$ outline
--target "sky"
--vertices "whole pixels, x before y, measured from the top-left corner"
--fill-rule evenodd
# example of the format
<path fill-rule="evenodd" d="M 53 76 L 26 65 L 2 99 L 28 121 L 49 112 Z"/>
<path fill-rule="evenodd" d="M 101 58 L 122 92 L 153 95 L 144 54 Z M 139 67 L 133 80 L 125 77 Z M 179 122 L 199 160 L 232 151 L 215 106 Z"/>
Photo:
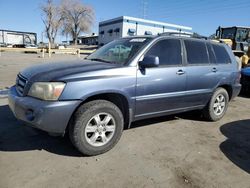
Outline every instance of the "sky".
<path fill-rule="evenodd" d="M 104 0 L 106 1 L 98 0 L 81 0 L 84 4 L 92 6 L 95 12 L 95 23 L 92 28 L 92 32 L 98 32 L 98 23 L 102 21 L 120 16 L 129 16 L 149 19 L 152 20 L 193 27 L 193 32 L 196 32 L 202 35 L 208 36 L 214 33 L 218 26 L 232 26 L 236 25 L 245 26 L 250 26 L 250 0 L 184 0 L 180 1 L 176 0 Z M 37 33 L 38 41 L 41 41 L 42 32 L 44 31 L 44 26 L 41 19 L 41 12 L 39 7 L 46 1 L 44 0 L 0 0 L 0 29 L 5 29 L 23 31 L 33 32 Z M 65 37 L 58 34 L 57 41 L 65 40 Z M 61 0 L 55 0 L 55 2 L 59 2 Z"/>

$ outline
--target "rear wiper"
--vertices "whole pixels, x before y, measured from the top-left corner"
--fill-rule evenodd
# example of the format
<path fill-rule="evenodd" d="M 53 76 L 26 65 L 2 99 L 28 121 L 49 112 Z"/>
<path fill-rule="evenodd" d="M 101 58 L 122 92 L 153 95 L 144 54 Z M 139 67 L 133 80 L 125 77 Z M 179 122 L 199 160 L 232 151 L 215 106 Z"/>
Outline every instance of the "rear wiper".
<path fill-rule="evenodd" d="M 109 61 L 98 58 L 93 58 L 91 59 L 86 59 L 89 60 L 94 61 L 98 61 L 108 63 L 112 63 L 110 62 Z"/>

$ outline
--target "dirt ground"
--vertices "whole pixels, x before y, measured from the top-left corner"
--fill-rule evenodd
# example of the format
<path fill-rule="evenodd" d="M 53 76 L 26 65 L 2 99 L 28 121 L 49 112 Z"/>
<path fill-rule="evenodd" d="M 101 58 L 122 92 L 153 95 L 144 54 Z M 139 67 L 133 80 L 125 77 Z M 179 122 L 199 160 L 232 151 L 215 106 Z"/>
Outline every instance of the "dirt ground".
<path fill-rule="evenodd" d="M 102 155 L 91 157 L 83 157 L 71 144 L 68 138 L 50 137 L 45 133 L 26 126 L 15 119 L 8 107 L 7 101 L 5 97 L 0 98 L 0 188 L 8 187 L 13 188 L 26 187 L 30 188 L 39 187 L 115 187 L 173 187 L 177 188 L 188 187 L 231 187 L 250 188 L 250 117 L 249 112 L 250 98 L 241 96 L 232 101 L 225 117 L 220 122 L 207 122 L 200 118 L 199 112 L 194 112 L 146 120 L 133 123 L 132 128 L 124 131 L 121 140 L 112 150 Z M 19 70 L 32 64 L 41 63 L 49 60 L 38 58 L 36 54 L 1 54 L 0 61 L 0 85 L 2 89 L 13 84 L 15 80 L 16 74 Z M 78 57 L 66 55 L 56 55 L 49 61 L 71 60 Z"/>
<path fill-rule="evenodd" d="M 47 54 L 46 54 L 45 58 L 40 58 L 41 54 L 29 54 L 14 52 L 0 52 L 0 90 L 4 89 L 9 87 L 15 83 L 16 76 L 19 72 L 21 70 L 32 65 L 43 63 L 51 62 L 51 63 L 59 61 L 68 61 L 77 59 L 79 58 L 75 55 L 57 54 L 52 54 L 52 58 L 49 58 Z M 85 57 L 83 54 L 81 58 Z"/>

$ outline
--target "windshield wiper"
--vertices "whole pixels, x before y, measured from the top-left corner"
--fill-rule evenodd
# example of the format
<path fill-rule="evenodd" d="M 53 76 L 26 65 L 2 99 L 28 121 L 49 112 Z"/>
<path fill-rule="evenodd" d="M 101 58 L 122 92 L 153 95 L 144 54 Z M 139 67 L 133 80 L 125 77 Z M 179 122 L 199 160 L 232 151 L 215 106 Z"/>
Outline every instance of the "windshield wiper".
<path fill-rule="evenodd" d="M 91 58 L 93 59 L 88 59 L 86 60 L 97 61 L 108 63 L 113 63 L 106 60 L 98 58 Z"/>

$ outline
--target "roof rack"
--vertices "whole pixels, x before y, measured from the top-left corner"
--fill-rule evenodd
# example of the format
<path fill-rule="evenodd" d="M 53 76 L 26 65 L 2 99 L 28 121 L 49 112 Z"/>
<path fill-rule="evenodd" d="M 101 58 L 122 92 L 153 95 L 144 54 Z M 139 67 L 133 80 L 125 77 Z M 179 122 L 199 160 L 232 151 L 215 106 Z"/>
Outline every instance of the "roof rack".
<path fill-rule="evenodd" d="M 163 32 L 165 33 L 160 33 L 159 36 L 187 36 L 193 38 L 203 39 L 208 40 L 208 37 L 203 36 L 195 33 L 189 33 L 175 32 Z"/>

